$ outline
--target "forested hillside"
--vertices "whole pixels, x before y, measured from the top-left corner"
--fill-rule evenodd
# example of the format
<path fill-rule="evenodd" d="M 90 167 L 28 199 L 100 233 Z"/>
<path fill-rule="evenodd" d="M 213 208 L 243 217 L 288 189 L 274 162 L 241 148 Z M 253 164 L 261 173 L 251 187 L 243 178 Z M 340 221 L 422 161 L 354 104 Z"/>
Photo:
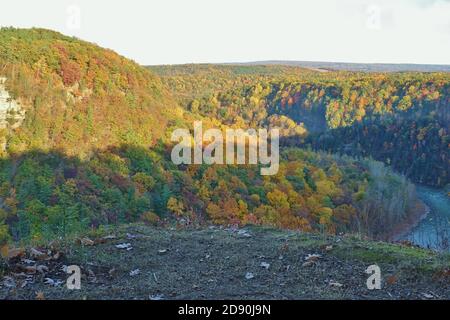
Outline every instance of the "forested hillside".
<path fill-rule="evenodd" d="M 48 30 L 34 29 L 29 30 L 2 28 L 0 32 L 0 68 L 1 76 L 6 78 L 5 87 L 12 97 L 18 100 L 26 112 L 25 122 L 17 130 L 3 130 L 0 137 L 6 141 L 6 150 L 8 154 L 18 153 L 32 149 L 56 149 L 73 154 L 79 154 L 96 148 L 123 143 L 151 145 L 165 135 L 168 123 L 182 118 L 181 110 L 177 110 L 177 105 L 158 78 L 135 63 L 118 55 L 110 50 L 103 49 L 95 45 Z"/>
<path fill-rule="evenodd" d="M 178 97 L 192 96 L 191 100 L 184 103 L 185 108 L 194 113 L 198 112 L 205 116 L 219 118 L 229 125 L 248 126 L 252 127 L 277 125 L 284 129 L 282 133 L 285 143 L 301 146 L 310 145 L 317 149 L 365 157 L 369 156 L 384 162 L 417 182 L 437 186 L 444 186 L 450 182 L 450 75 L 446 73 L 407 73 L 372 74 L 344 72 L 312 72 L 304 69 L 279 66 L 201 66 L 197 69 L 192 66 L 176 66 L 156 69 Z M 202 92 L 192 87 L 202 79 L 205 68 L 213 70 L 209 73 L 215 85 Z"/>
<path fill-rule="evenodd" d="M 15 241 L 41 241 L 72 236 L 89 229 L 95 231 L 103 226 L 138 221 L 155 225 L 216 223 L 265 225 L 307 231 L 362 233 L 371 237 L 384 238 L 418 208 L 414 188 L 408 180 L 377 162 L 297 148 L 299 144 L 312 143 L 307 141 L 312 134 L 335 134 L 330 129 L 351 128 L 364 119 L 373 120 L 386 114 L 396 116 L 401 112 L 448 107 L 448 74 L 428 74 L 370 75 L 347 73 L 318 73 L 310 70 L 278 66 L 265 67 L 207 66 L 160 67 L 149 70 L 109 50 L 47 30 L 0 29 L 0 76 L 5 79 L 4 88 L 25 113 L 20 126 L 9 122 L 2 131 L 3 147 L 0 163 L 0 240 L 2 244 Z M 275 176 L 262 177 L 257 165 L 241 166 L 208 165 L 176 166 L 170 160 L 171 144 L 168 139 L 174 127 L 192 128 L 193 118 L 202 120 L 207 124 L 221 127 L 280 127 L 284 144 L 292 145 L 282 148 L 280 170 Z M 445 183 L 448 174 L 443 163 L 448 160 L 448 150 L 435 144 L 442 154 L 432 160 L 445 170 L 438 175 L 441 184 Z M 448 144 L 448 122 L 438 123 L 439 141 Z M 429 110 L 430 117 L 441 117 L 440 113 Z M 433 177 L 435 167 L 431 166 L 428 175 Z M 435 139 L 433 130 L 429 139 Z"/>

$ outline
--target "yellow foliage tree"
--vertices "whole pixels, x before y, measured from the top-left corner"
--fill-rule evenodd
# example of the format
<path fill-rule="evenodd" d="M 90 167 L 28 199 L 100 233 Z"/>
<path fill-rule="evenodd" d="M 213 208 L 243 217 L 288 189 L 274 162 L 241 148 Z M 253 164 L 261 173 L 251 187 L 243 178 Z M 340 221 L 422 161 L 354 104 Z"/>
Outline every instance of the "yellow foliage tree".
<path fill-rule="evenodd" d="M 183 214 L 184 210 L 184 206 L 182 202 L 178 200 L 174 197 L 170 197 L 167 203 L 167 209 L 171 212 L 178 216 L 180 216 Z"/>

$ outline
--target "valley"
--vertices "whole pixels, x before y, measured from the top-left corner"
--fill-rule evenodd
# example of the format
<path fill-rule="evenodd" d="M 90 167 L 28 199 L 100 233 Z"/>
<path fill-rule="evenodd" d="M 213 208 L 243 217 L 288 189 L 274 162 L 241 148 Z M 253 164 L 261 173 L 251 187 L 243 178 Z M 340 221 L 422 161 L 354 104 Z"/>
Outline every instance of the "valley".
<path fill-rule="evenodd" d="M 0 221 L 1 275 L 5 277 L 0 293 L 3 298 L 34 298 L 37 291 L 50 298 L 143 298 L 164 296 L 169 299 L 193 298 L 294 299 L 330 298 L 353 299 L 387 299 L 448 298 L 448 237 L 450 165 L 450 74 L 439 66 L 431 70 L 392 72 L 382 69 L 318 70 L 308 65 L 266 64 L 206 64 L 145 67 L 98 45 L 45 29 L 0 28 L 1 105 L 5 115 L 0 130 Z M 280 136 L 275 175 L 261 175 L 263 164 L 250 162 L 217 164 L 174 162 L 170 155 L 177 144 L 170 138 L 173 132 L 180 129 L 195 141 L 194 124 L 201 123 L 204 133 L 211 129 L 224 133 L 228 130 L 279 129 Z M 88 281 L 88 291 L 68 292 L 44 282 L 46 278 L 63 280 L 60 268 L 71 263 L 82 266 L 83 279 Z M 364 269 L 378 263 L 387 274 L 384 281 L 392 286 L 387 291 L 366 291 Z M 53 252 L 53 245 L 62 257 L 47 260 L 37 273 L 38 263 L 26 255 L 34 249 Z M 306 268 L 304 257 L 318 252 L 323 257 Z M 409 226 L 400 239 L 391 239 L 401 226 Z M 131 271 L 139 269 L 140 277 L 129 276 Z M 135 249 L 117 251 L 121 244 Z M 256 275 L 254 280 L 244 278 L 248 272 Z M 274 269 L 259 266 L 262 262 L 269 263 Z M 418 222 L 428 206 L 428 216 Z"/>

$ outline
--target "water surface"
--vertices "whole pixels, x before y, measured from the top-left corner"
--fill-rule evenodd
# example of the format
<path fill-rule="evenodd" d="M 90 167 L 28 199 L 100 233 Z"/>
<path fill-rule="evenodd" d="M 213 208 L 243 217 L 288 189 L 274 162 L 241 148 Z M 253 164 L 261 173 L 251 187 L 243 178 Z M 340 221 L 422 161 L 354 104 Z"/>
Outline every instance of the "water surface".
<path fill-rule="evenodd" d="M 450 198 L 447 194 L 446 191 L 422 186 L 417 186 L 417 192 L 420 198 L 430 209 L 430 211 L 426 218 L 421 221 L 419 225 L 410 232 L 405 238 L 418 245 L 423 247 L 441 250 L 446 250 L 450 251 Z"/>

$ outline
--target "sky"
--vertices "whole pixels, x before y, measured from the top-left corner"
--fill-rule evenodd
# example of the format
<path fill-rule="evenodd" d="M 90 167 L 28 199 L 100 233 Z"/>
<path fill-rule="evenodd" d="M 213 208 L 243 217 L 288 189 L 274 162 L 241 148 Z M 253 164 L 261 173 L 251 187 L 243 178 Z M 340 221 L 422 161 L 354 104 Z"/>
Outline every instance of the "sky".
<path fill-rule="evenodd" d="M 28 27 L 40 27 L 54 30 L 86 40 L 111 49 L 144 65 L 195 63 L 239 62 L 273 60 L 323 61 L 336 62 L 450 64 L 450 0 L 125 0 L 0 0 L 0 26 Z"/>

